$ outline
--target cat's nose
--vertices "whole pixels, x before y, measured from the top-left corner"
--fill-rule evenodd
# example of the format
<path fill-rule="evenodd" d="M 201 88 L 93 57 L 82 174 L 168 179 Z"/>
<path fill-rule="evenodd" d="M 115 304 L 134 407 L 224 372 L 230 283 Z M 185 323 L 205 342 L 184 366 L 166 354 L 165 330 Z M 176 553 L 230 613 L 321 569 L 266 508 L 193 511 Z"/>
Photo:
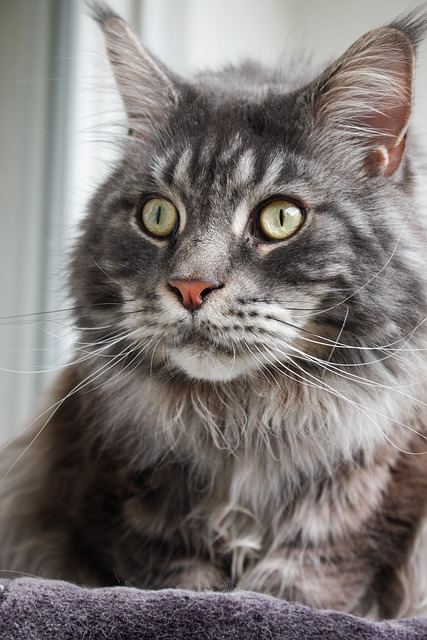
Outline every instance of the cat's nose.
<path fill-rule="evenodd" d="M 211 282 L 195 280 L 173 279 L 168 282 L 185 308 L 192 311 L 200 308 L 207 296 L 214 290 L 221 288 L 224 285 L 219 285 Z"/>

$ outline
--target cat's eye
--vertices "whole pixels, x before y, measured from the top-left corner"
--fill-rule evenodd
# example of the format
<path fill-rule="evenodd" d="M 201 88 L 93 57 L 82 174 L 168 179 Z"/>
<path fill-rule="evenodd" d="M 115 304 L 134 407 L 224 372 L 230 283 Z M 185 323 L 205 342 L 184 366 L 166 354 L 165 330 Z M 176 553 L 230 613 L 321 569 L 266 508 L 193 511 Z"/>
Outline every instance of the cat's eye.
<path fill-rule="evenodd" d="M 258 217 L 258 227 L 264 237 L 268 240 L 278 241 L 286 239 L 293 235 L 299 229 L 302 224 L 304 216 L 302 209 L 294 203 L 286 200 L 277 200 L 269 203 L 260 210 Z"/>
<path fill-rule="evenodd" d="M 178 211 L 173 203 L 166 199 L 160 198 L 152 198 L 147 201 L 142 208 L 141 219 L 143 226 L 148 233 L 156 237 L 162 238 L 166 238 L 172 235 L 177 229 L 179 221 Z"/>

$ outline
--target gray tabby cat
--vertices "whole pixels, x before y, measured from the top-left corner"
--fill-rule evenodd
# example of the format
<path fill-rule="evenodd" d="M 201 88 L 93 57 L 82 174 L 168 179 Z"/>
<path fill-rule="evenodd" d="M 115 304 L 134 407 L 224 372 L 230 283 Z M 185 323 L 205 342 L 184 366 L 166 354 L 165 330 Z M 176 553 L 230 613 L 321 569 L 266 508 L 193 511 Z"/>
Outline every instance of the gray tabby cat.
<path fill-rule="evenodd" d="M 121 161 L 93 199 L 72 257 L 70 283 L 77 336 L 74 359 L 64 369 L 38 422 L 3 454 L 0 511 L 0 568 L 95 585 L 130 584 L 145 588 L 184 586 L 195 589 L 253 589 L 311 605 L 379 617 L 427 614 L 426 301 L 427 196 L 421 160 L 406 138 L 412 107 L 415 48 L 427 29 L 427 18 L 420 10 L 360 38 L 344 55 L 314 80 L 306 76 L 290 80 L 252 64 L 182 80 L 151 57 L 141 46 L 126 24 L 103 4 L 93 10 L 104 31 L 107 49 L 130 127 Z"/>

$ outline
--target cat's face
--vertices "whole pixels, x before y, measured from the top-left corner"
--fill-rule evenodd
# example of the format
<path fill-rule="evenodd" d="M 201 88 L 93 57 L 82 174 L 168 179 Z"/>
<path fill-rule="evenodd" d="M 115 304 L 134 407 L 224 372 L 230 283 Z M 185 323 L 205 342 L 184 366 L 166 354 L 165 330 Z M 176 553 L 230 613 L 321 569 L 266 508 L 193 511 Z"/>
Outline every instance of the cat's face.
<path fill-rule="evenodd" d="M 156 157 L 146 172 L 151 178 L 151 185 L 131 215 L 130 223 L 139 244 L 138 254 L 150 255 L 149 263 L 143 267 L 144 280 L 135 279 L 128 291 L 129 302 L 124 303 L 125 324 L 145 341 L 152 340 L 154 360 L 163 359 L 172 370 L 181 370 L 194 379 L 226 380 L 257 369 L 268 362 L 274 365 L 283 361 L 299 332 L 297 327 L 306 324 L 307 308 L 318 307 L 329 287 L 315 284 L 309 290 L 298 255 L 308 240 L 306 231 L 310 224 L 308 208 L 302 197 L 304 191 L 295 167 L 278 148 L 262 150 L 268 141 L 248 130 L 241 132 L 244 126 L 242 118 L 239 132 L 235 131 L 224 145 L 214 129 L 186 142 L 177 149 Z M 150 312 L 153 325 L 149 331 L 138 315 L 138 307 L 151 296 Z"/>
<path fill-rule="evenodd" d="M 265 78 L 260 86 L 253 76 L 235 82 L 235 72 L 201 79 L 193 86 L 166 78 L 150 59 L 129 63 L 129 76 L 138 72 L 152 94 L 147 104 L 142 96 L 137 114 L 138 96 L 128 90 L 122 63 L 118 78 L 132 127 L 122 164 L 95 197 L 74 262 L 74 294 L 82 306 L 81 322 L 98 328 L 100 342 L 109 348 L 114 344 L 131 368 L 142 360 L 153 369 L 173 376 L 180 372 L 195 380 L 226 381 L 245 374 L 268 375 L 280 370 L 303 382 L 320 363 L 361 361 L 360 343 L 375 347 L 401 338 L 415 327 L 422 314 L 422 297 L 416 266 L 416 230 L 409 225 L 415 204 L 409 167 L 403 162 L 404 140 L 410 108 L 400 97 L 384 101 L 387 126 L 376 116 L 375 97 L 368 100 L 363 68 L 360 74 L 359 101 L 364 97 L 366 109 L 344 115 L 336 114 L 345 107 L 343 68 L 356 77 L 352 51 L 342 62 L 306 88 L 286 94 L 274 77 Z M 399 77 L 410 99 L 410 65 L 406 57 L 409 40 L 401 33 L 391 45 L 396 56 L 396 78 L 387 62 L 388 84 Z M 372 57 L 380 45 L 367 42 L 366 58 Z M 114 39 L 123 27 L 114 17 Z M 402 59 L 396 53 L 401 43 Z"/>

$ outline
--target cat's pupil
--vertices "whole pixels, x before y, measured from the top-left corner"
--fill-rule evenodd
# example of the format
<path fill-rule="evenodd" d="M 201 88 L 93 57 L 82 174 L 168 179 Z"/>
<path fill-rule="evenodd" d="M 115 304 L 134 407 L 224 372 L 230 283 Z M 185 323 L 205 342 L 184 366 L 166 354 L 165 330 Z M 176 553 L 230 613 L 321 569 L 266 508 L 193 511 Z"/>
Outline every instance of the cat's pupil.
<path fill-rule="evenodd" d="M 160 224 L 161 214 L 161 207 L 159 206 L 157 210 L 156 217 L 156 223 L 159 224 Z"/>
<path fill-rule="evenodd" d="M 284 222 L 284 214 L 283 209 L 280 209 L 279 217 L 280 221 L 280 224 L 283 228 Z"/>

